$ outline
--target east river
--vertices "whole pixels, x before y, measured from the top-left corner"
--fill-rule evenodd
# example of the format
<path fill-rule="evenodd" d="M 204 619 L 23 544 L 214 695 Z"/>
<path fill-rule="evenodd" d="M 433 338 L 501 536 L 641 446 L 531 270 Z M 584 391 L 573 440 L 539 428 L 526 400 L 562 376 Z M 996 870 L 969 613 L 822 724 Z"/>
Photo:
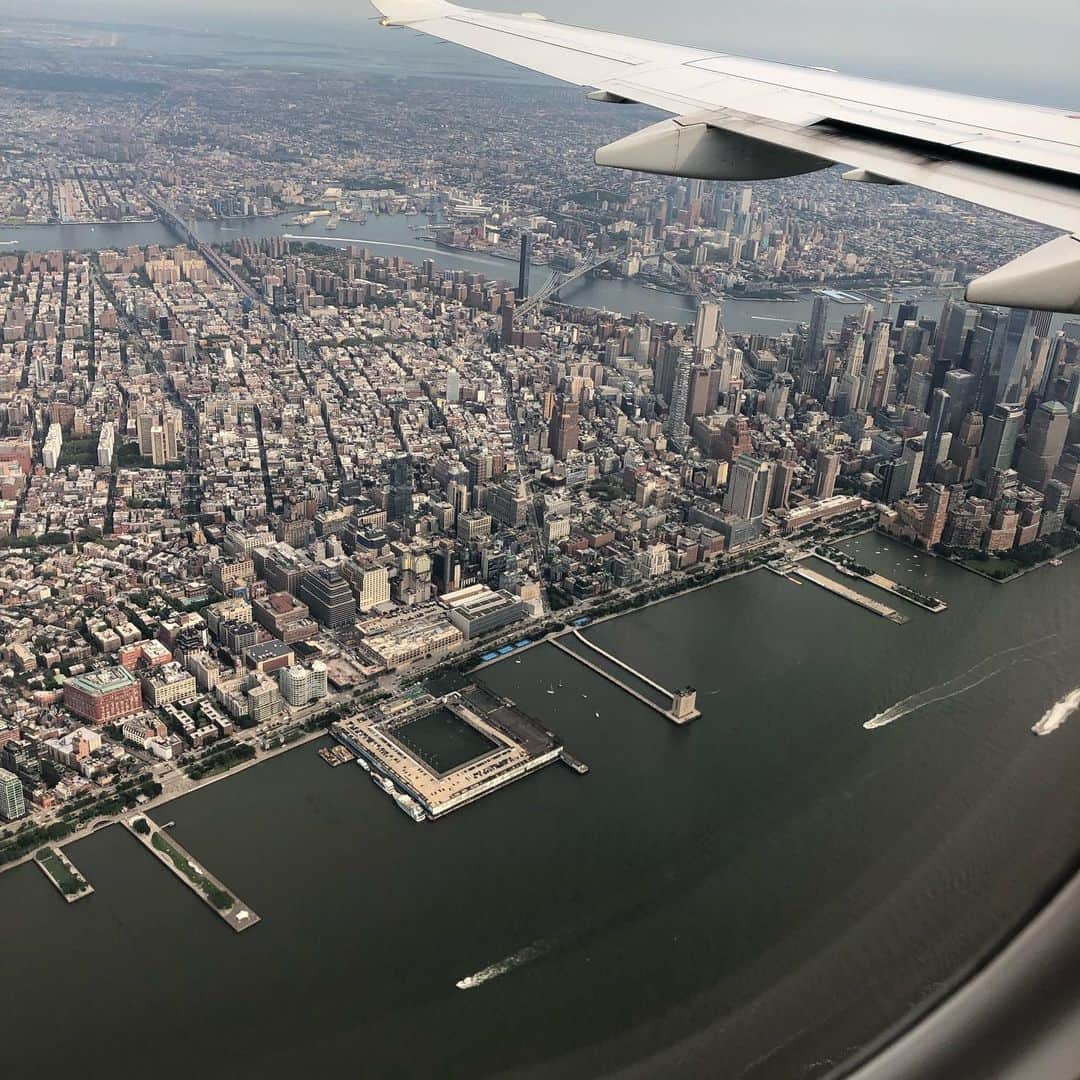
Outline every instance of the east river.
<path fill-rule="evenodd" d="M 198 235 L 207 242 L 225 244 L 241 235 L 257 239 L 277 235 L 318 238 L 322 242 L 341 247 L 353 241 L 382 256 L 398 255 L 415 264 L 429 257 L 442 267 L 483 273 L 491 279 L 516 280 L 517 265 L 509 260 L 472 252 L 440 248 L 416 235 L 427 219 L 402 215 L 370 215 L 365 223 L 342 221 L 338 229 L 328 234 L 325 220 L 306 226 L 295 225 L 295 213 L 262 218 L 197 222 Z M 0 254 L 16 250 L 85 250 L 155 244 L 166 246 L 177 243 L 174 236 L 161 222 L 0 227 Z M 568 287 L 562 297 L 565 302 L 630 314 L 641 312 L 661 321 L 691 322 L 696 305 L 692 297 L 648 288 L 633 279 L 587 278 Z M 810 318 L 811 296 L 792 301 L 756 301 L 729 299 L 723 305 L 724 325 L 730 331 L 775 335 Z M 830 325 L 839 326 L 845 315 L 858 311 L 858 305 L 834 303 L 830 307 Z M 940 295 L 920 299 L 920 315 L 937 318 L 943 302 Z M 548 267 L 532 267 L 532 282 L 537 287 L 548 277 Z"/>
<path fill-rule="evenodd" d="M 347 1075 L 591 1077 L 635 1063 L 638 1076 L 817 1077 L 941 990 L 1013 927 L 1075 863 L 1080 832 L 1080 715 L 1040 739 L 1029 728 L 1080 684 L 1080 555 L 1002 587 L 869 534 L 848 545 L 859 558 L 904 584 L 944 597 L 950 608 L 937 616 L 894 600 L 911 619 L 899 627 L 820 589 L 760 571 L 597 625 L 586 632 L 598 643 L 667 686 L 696 685 L 703 717 L 679 729 L 548 645 L 486 670 L 487 683 L 545 721 L 592 770 L 582 778 L 558 764 L 437 822 L 413 823 L 354 766 L 327 769 L 309 745 L 156 810 L 190 852 L 263 916 L 259 927 L 237 936 L 116 826 L 66 849 L 97 893 L 69 907 L 33 865 L 0 876 L 0 925 L 4 925 L 5 1063 L 9 1075 L 276 1077 Z M 872 717 L 893 721 L 867 731 Z"/>

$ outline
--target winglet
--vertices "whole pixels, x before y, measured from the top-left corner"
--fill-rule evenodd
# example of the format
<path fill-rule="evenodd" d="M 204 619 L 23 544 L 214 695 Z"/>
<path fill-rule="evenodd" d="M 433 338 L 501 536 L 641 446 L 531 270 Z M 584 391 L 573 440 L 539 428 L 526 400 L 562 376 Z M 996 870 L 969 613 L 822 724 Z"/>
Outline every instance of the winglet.
<path fill-rule="evenodd" d="M 371 0 L 372 4 L 382 15 L 381 24 L 385 26 L 407 26 L 414 23 L 445 17 L 461 8 L 444 0 Z"/>

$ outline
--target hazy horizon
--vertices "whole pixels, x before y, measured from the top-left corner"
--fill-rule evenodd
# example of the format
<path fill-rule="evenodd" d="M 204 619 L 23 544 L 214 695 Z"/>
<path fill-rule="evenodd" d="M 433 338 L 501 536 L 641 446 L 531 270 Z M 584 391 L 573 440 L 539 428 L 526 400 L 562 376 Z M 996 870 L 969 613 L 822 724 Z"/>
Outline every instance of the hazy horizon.
<path fill-rule="evenodd" d="M 895 8 L 843 0 L 824 0 L 810 8 L 797 0 L 777 0 L 766 8 L 705 5 L 699 0 L 673 0 L 660 12 L 655 6 L 611 0 L 549 0 L 512 4 L 494 0 L 476 6 L 519 11 L 531 6 L 553 19 L 632 35 L 801 64 L 829 66 L 868 77 L 902 80 L 966 92 L 1068 107 L 1080 105 L 1080 81 L 1076 73 L 1074 36 L 1061 31 L 1077 18 L 1063 0 L 1036 0 L 1022 8 L 997 0 L 952 0 L 947 9 L 924 0 L 907 3 L 901 15 Z M 203 33 L 242 33 L 363 50 L 378 31 L 368 0 L 323 0 L 300 7 L 290 0 L 268 0 L 255 5 L 245 1 L 179 3 L 174 0 L 112 0 L 104 5 L 87 0 L 57 0 L 31 12 L 13 0 L 0 0 L 0 14 L 19 19 L 72 19 L 107 24 L 165 25 Z M 397 35 L 393 52 L 432 48 L 417 35 Z M 377 47 L 384 51 L 390 44 L 383 38 Z"/>

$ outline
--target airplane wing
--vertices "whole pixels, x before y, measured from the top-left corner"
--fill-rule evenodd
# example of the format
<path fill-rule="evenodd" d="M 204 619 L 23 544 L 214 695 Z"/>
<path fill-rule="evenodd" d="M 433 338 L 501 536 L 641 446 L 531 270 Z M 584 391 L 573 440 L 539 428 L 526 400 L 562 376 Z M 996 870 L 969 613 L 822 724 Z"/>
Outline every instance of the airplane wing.
<path fill-rule="evenodd" d="M 660 43 L 551 22 L 536 13 L 513 15 L 472 10 L 441 0 L 372 0 L 385 26 L 408 27 L 568 82 L 593 88 L 592 100 L 651 105 L 674 116 L 596 150 L 596 164 L 654 173 L 719 180 L 752 180 L 799 174 L 839 164 L 851 166 L 844 178 L 863 182 L 914 185 L 1061 229 L 1065 234 L 969 284 L 968 300 L 1080 314 L 1080 114 L 850 77 L 827 69 L 805 68 Z"/>

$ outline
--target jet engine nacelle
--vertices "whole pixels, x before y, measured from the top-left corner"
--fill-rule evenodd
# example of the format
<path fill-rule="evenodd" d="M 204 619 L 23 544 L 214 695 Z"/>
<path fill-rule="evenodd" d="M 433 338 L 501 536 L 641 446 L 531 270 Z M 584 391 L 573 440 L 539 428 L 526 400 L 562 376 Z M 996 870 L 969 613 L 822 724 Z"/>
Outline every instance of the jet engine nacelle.
<path fill-rule="evenodd" d="M 595 164 L 637 171 L 708 180 L 764 180 L 802 174 L 831 167 L 834 163 L 812 155 L 778 146 L 752 137 L 711 127 L 707 121 L 694 118 L 677 118 L 663 121 L 600 148 L 595 152 Z"/>

